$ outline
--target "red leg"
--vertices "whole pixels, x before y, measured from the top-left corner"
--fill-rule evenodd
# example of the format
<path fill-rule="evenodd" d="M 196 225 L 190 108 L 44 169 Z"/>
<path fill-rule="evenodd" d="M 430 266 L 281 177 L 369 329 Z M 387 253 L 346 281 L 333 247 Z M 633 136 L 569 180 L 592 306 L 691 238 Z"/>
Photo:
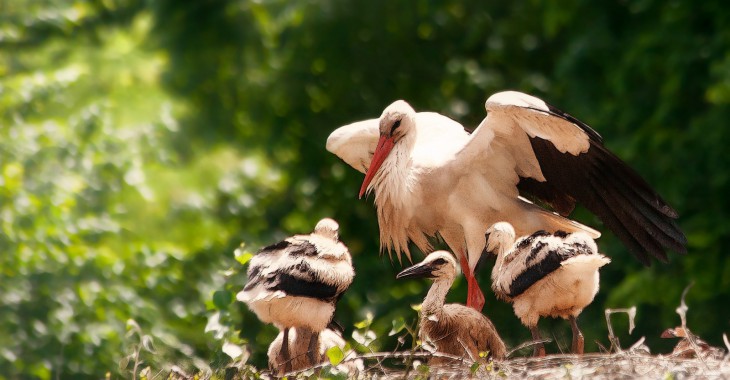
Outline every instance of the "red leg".
<path fill-rule="evenodd" d="M 472 274 L 471 279 L 471 290 L 470 294 L 471 302 L 471 307 L 480 312 L 481 312 L 485 303 L 485 298 L 476 279 Z"/>
<path fill-rule="evenodd" d="M 470 271 L 468 267 L 468 261 L 467 261 L 465 256 L 461 256 L 459 260 L 462 272 L 467 280 L 468 290 L 467 299 L 467 301 L 466 305 L 470 307 L 471 307 L 471 283 L 469 280 L 471 276 L 470 275 Z"/>
<path fill-rule="evenodd" d="M 481 312 L 485 303 L 485 299 L 483 294 L 477 282 L 475 277 L 469 268 L 468 262 L 464 256 L 460 257 L 460 263 L 462 271 L 467 281 L 468 288 L 467 303 L 466 305 L 480 312 Z"/>

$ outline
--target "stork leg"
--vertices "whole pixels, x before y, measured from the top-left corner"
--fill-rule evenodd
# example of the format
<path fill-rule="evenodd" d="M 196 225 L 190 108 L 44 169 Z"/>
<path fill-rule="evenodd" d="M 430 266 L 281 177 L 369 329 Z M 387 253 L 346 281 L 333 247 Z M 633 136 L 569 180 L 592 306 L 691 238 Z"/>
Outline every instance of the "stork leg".
<path fill-rule="evenodd" d="M 291 356 L 289 350 L 289 328 L 284 328 L 283 333 L 283 340 L 281 350 L 280 352 L 284 362 L 284 374 L 291 372 L 292 368 L 291 361 Z"/>
<path fill-rule="evenodd" d="M 584 354 L 584 337 L 577 324 L 577 318 L 574 316 L 570 316 L 569 318 L 571 325 L 573 336 L 572 345 L 572 349 L 573 353 L 580 355 Z"/>
<path fill-rule="evenodd" d="M 319 364 L 317 358 L 319 351 L 319 333 L 311 332 L 310 339 L 308 347 L 307 356 L 309 360 L 310 365 L 313 366 Z"/>
<path fill-rule="evenodd" d="M 540 343 L 536 343 L 533 350 L 533 356 L 536 357 L 544 357 L 546 354 L 544 346 L 541 340 L 542 340 L 537 325 L 530 327 L 530 332 L 531 330 L 533 340 Z"/>
<path fill-rule="evenodd" d="M 481 312 L 485 303 L 485 299 L 484 295 L 481 290 L 475 276 L 472 273 L 468 281 L 469 281 L 468 286 L 468 290 L 471 289 L 471 290 L 468 294 L 470 293 L 471 307 L 480 312 Z"/>
<path fill-rule="evenodd" d="M 468 289 L 467 300 L 467 306 L 481 312 L 485 303 L 485 299 L 483 294 L 480 288 L 474 275 L 470 269 L 466 258 L 463 254 L 460 259 L 460 263 L 462 271 L 464 275 L 467 280 Z"/>

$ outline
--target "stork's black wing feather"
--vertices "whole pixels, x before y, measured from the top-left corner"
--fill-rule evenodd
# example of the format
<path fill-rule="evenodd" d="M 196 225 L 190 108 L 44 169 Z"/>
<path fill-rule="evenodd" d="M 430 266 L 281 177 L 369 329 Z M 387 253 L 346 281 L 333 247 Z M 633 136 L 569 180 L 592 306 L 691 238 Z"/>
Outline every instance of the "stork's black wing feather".
<path fill-rule="evenodd" d="M 258 254 L 265 254 L 285 249 L 291 245 L 292 243 L 287 240 L 283 240 L 279 242 L 262 248 L 256 253 Z"/>
<path fill-rule="evenodd" d="M 298 296 L 314 298 L 324 301 L 331 301 L 335 299 L 338 294 L 338 290 L 337 286 L 318 281 L 315 277 L 311 279 L 297 276 L 284 272 L 280 272 L 276 274 L 276 280 L 271 283 L 266 289 L 273 291 L 280 290 L 291 296 Z"/>
<path fill-rule="evenodd" d="M 686 253 L 687 239 L 674 220 L 679 216 L 637 173 L 602 145 L 599 135 L 589 127 L 566 113 L 550 107 L 551 114 L 569 121 L 584 130 L 589 136 L 590 145 L 588 151 L 577 156 L 567 153 L 561 153 L 550 141 L 537 137 L 531 137 L 530 141 L 546 181 L 541 182 L 530 179 L 522 178 L 518 186 L 521 191 L 527 192 L 549 204 L 562 214 L 571 210 L 575 201 L 579 202 L 599 217 L 608 228 L 614 232 L 637 258 L 645 265 L 650 265 L 650 255 L 662 261 L 667 261 L 666 250 L 673 250 L 680 253 Z"/>
<path fill-rule="evenodd" d="M 290 253 L 288 254 L 292 257 L 303 256 L 313 257 L 318 255 L 318 251 L 316 246 L 310 242 L 305 240 L 298 240 L 297 244 L 293 244 L 290 248 Z"/>
<path fill-rule="evenodd" d="M 261 255 L 274 254 L 282 250 L 288 250 L 287 254 L 293 257 L 300 256 L 315 256 L 318 254 L 317 247 L 305 238 L 301 238 L 293 237 L 265 247 L 261 249 L 257 252 L 257 255 Z"/>
<path fill-rule="evenodd" d="M 540 182 L 532 178 L 521 178 L 517 186 L 521 194 L 536 203 L 544 203 L 551 207 L 556 212 L 563 216 L 567 216 L 574 210 L 576 202 L 569 194 L 560 191 L 549 182 Z"/>
<path fill-rule="evenodd" d="M 563 251 L 556 249 L 550 250 L 542 256 L 542 250 L 546 249 L 546 244 L 539 242 L 532 246 L 529 255 L 534 258 L 537 256 L 541 256 L 539 260 L 535 260 L 531 264 L 528 260 L 528 265 L 520 274 L 516 276 L 512 283 L 510 284 L 508 296 L 512 298 L 516 297 L 523 293 L 534 284 L 556 270 L 561 267 L 561 263 L 569 257 L 565 253 L 575 254 L 575 250 Z"/>

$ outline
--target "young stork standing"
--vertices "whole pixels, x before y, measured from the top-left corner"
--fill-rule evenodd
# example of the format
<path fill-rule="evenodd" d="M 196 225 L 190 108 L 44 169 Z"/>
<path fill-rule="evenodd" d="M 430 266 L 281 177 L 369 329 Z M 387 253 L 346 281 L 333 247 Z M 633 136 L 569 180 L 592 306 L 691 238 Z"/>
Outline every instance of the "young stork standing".
<path fill-rule="evenodd" d="M 316 363 L 319 341 L 319 332 L 323 331 L 333 319 L 336 303 L 353 281 L 354 275 L 350 254 L 346 246 L 338 240 L 338 225 L 333 219 L 325 218 L 318 222 L 312 235 L 296 235 L 273 245 L 261 249 L 250 261 L 248 272 L 248 280 L 243 290 L 236 295 L 238 300 L 246 303 L 262 322 L 275 324 L 282 332 L 283 343 L 281 350 L 285 365 L 284 372 L 291 371 L 291 358 L 288 346 L 290 328 L 297 328 L 301 335 L 311 336 L 307 349 L 309 362 Z"/>
<path fill-rule="evenodd" d="M 435 251 L 427 256 L 422 262 L 404 270 L 397 275 L 397 279 L 408 278 L 419 278 L 424 277 L 435 280 L 422 304 L 419 336 L 421 340 L 431 342 L 439 352 L 470 359 L 474 361 L 480 360 L 479 352 L 488 352 L 493 359 L 503 359 L 507 353 L 505 345 L 491 321 L 486 316 L 472 308 L 457 304 L 444 304 L 446 296 L 455 278 L 457 269 L 456 261 L 450 253 L 445 251 Z M 430 365 L 448 362 L 448 359 L 434 357 L 429 360 Z"/>
<path fill-rule="evenodd" d="M 515 241 L 515 230 L 509 223 L 499 222 L 490 227 L 486 234 L 487 245 L 485 251 L 498 255 L 492 273 L 492 288 L 497 297 L 513 304 L 515 313 L 524 325 L 529 328 L 535 341 L 541 339 L 537 326 L 539 318 L 543 316 L 561 317 L 570 321 L 573 333 L 572 352 L 579 354 L 583 354 L 584 338 L 577 324 L 577 318 L 584 308 L 592 302 L 599 288 L 599 278 L 598 269 L 611 261 L 598 253 L 596 244 L 590 236 L 581 232 L 569 234 L 561 231 L 552 233 L 541 231 Z M 535 356 L 544 356 L 546 352 L 541 342 L 534 349 Z"/>
<path fill-rule="evenodd" d="M 667 249 L 685 253 L 686 238 L 676 224 L 677 213 L 633 170 L 604 147 L 601 136 L 586 124 L 535 97 L 514 90 L 491 95 L 485 105 L 488 115 L 471 135 L 458 123 L 437 113 L 417 112 L 405 101 L 399 100 L 388 106 L 379 118 L 354 123 L 337 129 L 327 139 L 327 149 L 356 169 L 366 174 L 359 194 L 374 191 L 382 248 L 410 257 L 407 242 L 412 241 L 424 252 L 430 251 L 429 238 L 439 235 L 456 255 L 468 283 L 467 305 L 480 311 L 485 300 L 473 273 L 485 245 L 484 231 L 499 220 L 513 223 L 520 237 L 538 231 L 583 231 L 595 239 L 601 235 L 596 231 L 566 218 L 578 201 L 599 217 L 646 266 L 650 264 L 650 256 L 667 261 Z M 554 213 L 528 201 L 519 195 L 530 196 L 550 206 Z"/>

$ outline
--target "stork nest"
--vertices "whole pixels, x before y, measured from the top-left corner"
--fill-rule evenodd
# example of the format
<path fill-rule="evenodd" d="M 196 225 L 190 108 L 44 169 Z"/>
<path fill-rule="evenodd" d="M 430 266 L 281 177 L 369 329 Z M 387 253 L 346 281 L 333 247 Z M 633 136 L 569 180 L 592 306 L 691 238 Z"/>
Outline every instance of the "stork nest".
<path fill-rule="evenodd" d="M 529 378 L 533 379 L 580 378 L 603 379 L 651 379 L 726 378 L 730 377 L 730 364 L 726 358 L 696 358 L 688 359 L 675 356 L 645 355 L 633 352 L 624 352 L 613 354 L 588 354 L 581 356 L 560 354 L 543 357 L 516 358 L 475 367 L 460 363 L 438 366 L 414 366 L 410 370 L 390 368 L 378 365 L 372 366 L 356 377 L 391 379 L 424 379 L 428 378 L 447 379 L 482 378 Z M 384 354 L 381 359 L 388 360 L 388 354 Z"/>

